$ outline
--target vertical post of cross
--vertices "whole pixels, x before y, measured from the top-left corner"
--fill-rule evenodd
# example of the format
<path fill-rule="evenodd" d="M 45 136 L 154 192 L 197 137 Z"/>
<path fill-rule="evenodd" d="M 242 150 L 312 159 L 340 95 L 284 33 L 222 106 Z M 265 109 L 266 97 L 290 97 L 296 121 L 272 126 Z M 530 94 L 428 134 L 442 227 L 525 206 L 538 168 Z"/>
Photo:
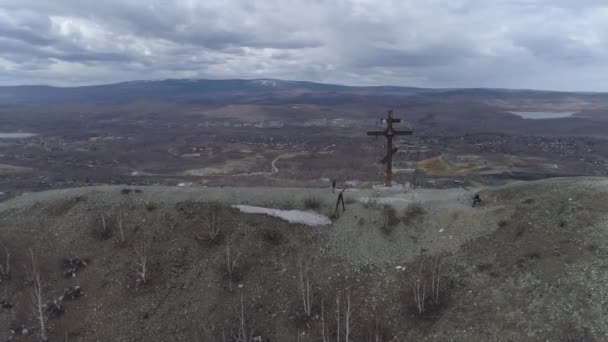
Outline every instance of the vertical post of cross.
<path fill-rule="evenodd" d="M 382 131 L 368 131 L 366 135 L 375 136 L 385 136 L 387 140 L 386 143 L 386 156 L 379 162 L 385 165 L 385 186 L 389 187 L 392 186 L 392 168 L 393 154 L 397 152 L 398 149 L 393 147 L 393 137 L 397 135 L 411 135 L 414 133 L 411 131 L 398 131 L 393 129 L 393 123 L 399 123 L 402 121 L 399 119 L 393 119 L 393 111 L 389 110 L 387 114 L 387 118 L 382 120 L 386 125 L 386 129 Z"/>

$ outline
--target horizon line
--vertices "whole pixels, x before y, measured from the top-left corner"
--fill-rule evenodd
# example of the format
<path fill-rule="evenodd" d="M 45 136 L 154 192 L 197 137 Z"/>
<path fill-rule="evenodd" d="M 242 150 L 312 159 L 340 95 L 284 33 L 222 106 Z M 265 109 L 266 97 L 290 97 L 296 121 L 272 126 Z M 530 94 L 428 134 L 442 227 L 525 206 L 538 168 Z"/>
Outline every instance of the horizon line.
<path fill-rule="evenodd" d="M 300 83 L 308 83 L 333 86 L 337 86 L 353 88 L 407 88 L 414 89 L 443 90 L 447 91 L 454 90 L 488 90 L 511 91 L 526 91 L 543 92 L 566 93 L 591 94 L 601 94 L 608 93 L 608 91 L 565 90 L 557 90 L 533 88 L 486 87 L 475 86 L 471 87 L 428 87 L 401 85 L 384 84 L 382 85 L 357 85 L 328 82 L 323 82 L 303 80 L 295 80 L 276 78 L 163 78 L 161 79 L 136 79 L 132 80 L 103 83 L 96 83 L 80 85 L 65 86 L 39 83 L 25 84 L 20 84 L 0 85 L 0 88 L 17 87 L 44 87 L 64 89 L 69 89 L 91 87 L 97 87 L 117 85 L 131 83 L 135 83 L 175 81 L 269 81 L 289 82 Z"/>

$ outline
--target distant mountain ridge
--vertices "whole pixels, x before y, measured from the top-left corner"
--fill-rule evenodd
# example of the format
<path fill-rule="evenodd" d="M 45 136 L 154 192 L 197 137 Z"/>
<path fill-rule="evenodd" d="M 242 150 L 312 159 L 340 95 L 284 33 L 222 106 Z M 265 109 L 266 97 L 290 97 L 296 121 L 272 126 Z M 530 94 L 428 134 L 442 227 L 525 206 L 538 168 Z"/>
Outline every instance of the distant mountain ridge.
<path fill-rule="evenodd" d="M 209 104 L 242 103 L 267 104 L 298 103 L 329 104 L 366 102 L 381 103 L 420 101 L 449 100 L 472 98 L 514 99 L 519 98 L 548 99 L 567 96 L 579 98 L 592 99 L 600 97 L 604 99 L 608 98 L 607 93 L 584 93 L 535 90 L 521 90 L 486 88 L 444 89 L 421 88 L 402 86 L 351 86 L 300 81 L 290 81 L 274 79 L 225 79 L 221 80 L 201 79 L 167 79 L 148 81 L 131 81 L 111 84 L 71 87 L 58 87 L 42 85 L 0 86 L 0 104 L 87 103 L 124 103 L 140 101 L 160 101 Z"/>

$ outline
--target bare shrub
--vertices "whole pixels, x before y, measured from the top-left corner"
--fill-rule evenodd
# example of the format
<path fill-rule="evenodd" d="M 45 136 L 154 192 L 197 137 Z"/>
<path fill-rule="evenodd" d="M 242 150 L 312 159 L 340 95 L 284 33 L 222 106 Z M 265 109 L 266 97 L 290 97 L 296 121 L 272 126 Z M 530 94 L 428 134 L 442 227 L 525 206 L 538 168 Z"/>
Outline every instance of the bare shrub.
<path fill-rule="evenodd" d="M 413 291 L 414 301 L 416 305 L 419 315 L 423 315 L 425 310 L 426 292 L 426 280 L 424 279 L 423 270 L 424 265 L 421 264 L 418 272 L 414 279 L 413 286 Z"/>
<path fill-rule="evenodd" d="M 148 270 L 149 260 L 148 256 L 149 250 L 149 245 L 145 239 L 142 239 L 140 242 L 135 244 L 131 261 L 133 265 L 133 269 L 137 277 L 136 282 L 136 286 L 145 285 L 149 281 L 148 276 Z"/>
<path fill-rule="evenodd" d="M 120 237 L 120 241 L 123 245 L 126 241 L 124 231 L 122 216 L 123 215 L 119 214 L 118 219 L 118 226 Z"/>
<path fill-rule="evenodd" d="M 441 303 L 441 287 L 443 275 L 441 265 L 441 257 L 435 257 L 437 258 L 421 259 L 417 273 L 414 277 L 412 285 L 413 300 L 419 315 L 423 316 L 428 309 L 436 309 L 440 307 Z M 430 288 L 427 288 L 430 277 Z M 427 263 L 429 267 L 425 267 Z"/>
<path fill-rule="evenodd" d="M 93 230 L 93 237 L 99 240 L 105 240 L 109 239 L 112 235 L 112 230 L 110 227 L 109 221 L 104 213 L 103 212 L 98 215 L 99 220 L 94 223 L 95 227 Z"/>
<path fill-rule="evenodd" d="M 407 225 L 412 223 L 417 220 L 422 218 L 423 215 L 426 214 L 426 210 L 418 203 L 414 202 L 407 205 L 404 211 L 403 217 L 402 218 L 402 222 Z"/>
<path fill-rule="evenodd" d="M 261 233 L 263 240 L 273 245 L 277 246 L 281 244 L 285 239 L 282 232 L 280 230 L 272 229 L 264 229 Z"/>
<path fill-rule="evenodd" d="M 362 204 L 365 209 L 374 209 L 378 208 L 378 201 L 375 199 L 368 198 L 365 202 L 362 203 Z"/>
<path fill-rule="evenodd" d="M 229 290 L 232 291 L 233 289 L 233 275 L 234 275 L 238 260 L 240 256 L 240 251 L 237 250 L 235 255 L 231 247 L 231 239 L 229 236 L 226 242 L 226 253 L 225 255 L 228 279 L 229 283 Z"/>
<path fill-rule="evenodd" d="M 11 254 L 7 247 L 5 245 L 1 245 L 4 250 L 5 254 L 5 261 L 4 263 L 0 263 L 0 281 L 6 279 L 10 279 L 10 264 Z"/>
<path fill-rule="evenodd" d="M 51 216 L 60 216 L 64 215 L 69 212 L 72 208 L 85 199 L 85 198 L 81 196 L 77 196 L 72 198 L 67 198 L 51 201 L 46 205 L 45 211 Z"/>
<path fill-rule="evenodd" d="M 147 201 L 144 201 L 144 206 L 147 211 L 153 211 L 157 209 L 158 207 L 159 206 L 155 203 L 150 201 L 145 200 Z"/>
<path fill-rule="evenodd" d="M 399 218 L 398 218 L 395 210 L 392 206 L 388 205 L 384 205 L 386 206 L 383 206 L 383 217 L 384 221 L 383 228 L 384 232 L 388 234 L 392 232 L 393 228 L 399 223 Z"/>
<path fill-rule="evenodd" d="M 102 235 L 106 235 L 106 232 L 108 232 L 108 228 L 104 213 L 103 215 L 102 213 L 101 215 L 101 219 L 102 231 Z"/>
<path fill-rule="evenodd" d="M 309 197 L 304 200 L 304 208 L 308 210 L 318 210 L 320 209 L 322 204 L 320 199 L 313 197 Z"/>
<path fill-rule="evenodd" d="M 87 261 L 82 259 L 78 257 L 67 257 L 62 260 L 62 268 L 63 274 L 66 278 L 71 277 L 76 277 L 78 271 L 87 266 Z"/>
<path fill-rule="evenodd" d="M 442 277 L 441 270 L 441 259 L 442 258 L 438 257 L 433 265 L 431 270 L 432 274 L 431 289 L 432 293 L 431 294 L 431 303 L 434 305 L 440 305 L 440 291 L 441 275 Z"/>
<path fill-rule="evenodd" d="M 206 214 L 202 219 L 202 223 L 205 228 L 200 231 L 193 231 L 194 236 L 196 240 L 201 241 L 214 242 L 218 242 L 221 237 L 221 206 L 218 204 L 212 204 Z"/>

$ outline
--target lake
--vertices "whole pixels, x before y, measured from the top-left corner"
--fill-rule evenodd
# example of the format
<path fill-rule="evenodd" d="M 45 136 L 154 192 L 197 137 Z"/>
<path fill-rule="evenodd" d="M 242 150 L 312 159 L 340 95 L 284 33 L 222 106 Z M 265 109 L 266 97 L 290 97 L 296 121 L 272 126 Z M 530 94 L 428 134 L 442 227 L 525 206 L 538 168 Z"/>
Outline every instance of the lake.
<path fill-rule="evenodd" d="M 548 119 L 563 118 L 570 117 L 577 112 L 538 112 L 516 111 L 511 111 L 510 113 L 517 115 L 525 119 Z"/>
<path fill-rule="evenodd" d="M 14 133 L 0 133 L 0 139 L 11 139 L 28 138 L 33 137 L 38 135 L 39 134 L 31 133 L 27 133 L 18 132 Z"/>

